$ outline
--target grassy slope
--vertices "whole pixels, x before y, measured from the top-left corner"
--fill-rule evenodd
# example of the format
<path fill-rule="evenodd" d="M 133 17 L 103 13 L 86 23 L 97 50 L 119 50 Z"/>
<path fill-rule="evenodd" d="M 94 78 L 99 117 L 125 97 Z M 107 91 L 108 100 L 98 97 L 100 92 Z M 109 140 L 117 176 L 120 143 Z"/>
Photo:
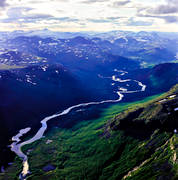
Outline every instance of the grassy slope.
<path fill-rule="evenodd" d="M 156 131 L 149 139 L 141 140 L 131 137 L 125 136 L 124 131 L 112 131 L 110 127 L 109 136 L 104 133 L 105 126 L 110 122 L 114 121 L 118 114 L 125 110 L 129 113 L 135 109 L 146 106 L 157 99 L 162 99 L 169 94 L 164 94 L 147 98 L 141 101 L 129 103 L 122 103 L 114 105 L 104 111 L 100 118 L 95 120 L 82 122 L 70 129 L 55 129 L 47 134 L 46 137 L 34 143 L 23 148 L 25 150 L 32 150 L 29 155 L 29 161 L 32 174 L 29 178 L 34 180 L 55 179 L 77 180 L 82 179 L 94 179 L 109 180 L 120 179 L 124 177 L 127 179 L 156 179 L 156 177 L 167 176 L 173 178 L 177 169 L 177 165 L 173 159 L 174 155 L 177 138 L 175 134 L 173 137 L 171 133 Z M 17 157 L 15 164 L 9 168 L 9 172 L 0 177 L 0 179 L 15 179 L 19 173 L 21 166 L 20 161 Z M 48 164 L 51 164 L 57 168 L 53 171 L 45 172 L 41 169 Z M 49 139 L 53 141 L 49 144 L 45 144 Z M 135 169 L 138 165 L 139 169 Z M 126 176 L 131 174 L 131 176 Z"/>

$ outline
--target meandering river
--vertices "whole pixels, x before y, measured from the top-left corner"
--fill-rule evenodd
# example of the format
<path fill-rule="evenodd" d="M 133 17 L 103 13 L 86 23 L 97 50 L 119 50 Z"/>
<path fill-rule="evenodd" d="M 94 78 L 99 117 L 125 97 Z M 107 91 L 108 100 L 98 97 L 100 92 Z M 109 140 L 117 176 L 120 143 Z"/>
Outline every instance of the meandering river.
<path fill-rule="evenodd" d="M 127 79 L 123 80 L 125 79 L 116 78 L 116 76 L 112 76 L 111 79 L 112 81 L 116 83 L 119 82 L 125 82 L 134 81 L 142 88 L 139 90 L 127 91 L 127 89 L 123 88 L 118 88 L 118 91 L 116 92 L 118 95 L 118 99 L 114 100 L 106 100 L 98 102 L 94 102 L 84 103 L 72 106 L 64 110 L 60 113 L 55 114 L 51 116 L 44 118 L 41 122 L 41 127 L 33 137 L 27 141 L 21 142 L 20 137 L 21 137 L 25 134 L 31 130 L 31 128 L 30 127 L 20 130 L 18 134 L 17 135 L 12 137 L 12 139 L 13 143 L 9 146 L 11 146 L 11 151 L 15 152 L 23 161 L 23 169 L 19 177 L 20 180 L 25 180 L 26 178 L 30 173 L 28 160 L 28 156 L 24 153 L 22 152 L 22 148 L 23 146 L 34 142 L 42 138 L 44 134 L 47 129 L 47 122 L 52 119 L 58 117 L 68 114 L 70 111 L 78 108 L 85 107 L 91 105 L 96 105 L 106 103 L 116 103 L 122 100 L 124 96 L 123 94 L 126 93 L 131 93 L 145 91 L 146 87 L 144 84 L 136 80 Z M 122 74 L 123 74 L 123 70 L 122 72 L 121 70 Z M 126 72 L 124 72 L 124 73 L 128 73 Z"/>

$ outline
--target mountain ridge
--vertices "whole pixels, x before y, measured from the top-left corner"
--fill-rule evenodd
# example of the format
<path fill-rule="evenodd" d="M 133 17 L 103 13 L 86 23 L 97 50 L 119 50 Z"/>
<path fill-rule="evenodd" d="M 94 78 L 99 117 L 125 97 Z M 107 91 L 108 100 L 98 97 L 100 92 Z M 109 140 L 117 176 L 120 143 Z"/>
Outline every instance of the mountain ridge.
<path fill-rule="evenodd" d="M 22 149 L 28 153 L 29 153 L 31 170 L 32 174 L 28 178 L 35 179 L 51 179 L 56 178 L 60 179 L 69 178 L 77 179 L 81 178 L 92 179 L 96 178 L 102 180 L 108 179 L 112 180 L 125 179 L 132 179 L 136 180 L 149 179 L 169 179 L 174 180 L 178 177 L 177 172 L 177 155 L 178 151 L 177 147 L 178 139 L 175 129 L 177 125 L 177 112 L 178 85 L 176 85 L 167 93 L 155 97 L 151 97 L 141 101 L 130 104 L 113 105 L 108 112 L 103 114 L 101 118 L 90 121 L 82 122 L 68 130 L 61 128 L 57 129 L 57 128 L 48 133 L 46 137 L 35 143 L 26 146 Z M 15 172 L 19 172 L 17 164 L 21 162 L 17 158 L 15 163 L 10 169 L 11 174 L 5 174 L 5 178 L 15 177 Z M 129 124 L 126 126 L 122 126 L 125 121 L 129 122 L 130 121 L 138 124 L 140 121 L 144 121 L 145 127 L 137 125 L 137 130 L 133 131 Z M 155 121 L 158 121 L 159 126 L 155 126 L 149 131 L 149 124 Z M 168 128 L 166 123 L 171 119 L 172 122 Z M 117 113 L 113 117 L 112 113 L 117 109 Z M 145 131 L 146 136 L 142 136 Z M 129 118 L 130 114 L 133 118 Z M 40 157 L 41 161 L 37 161 Z M 138 133 L 139 130 L 142 134 Z M 81 143 L 75 143 L 79 141 Z"/>

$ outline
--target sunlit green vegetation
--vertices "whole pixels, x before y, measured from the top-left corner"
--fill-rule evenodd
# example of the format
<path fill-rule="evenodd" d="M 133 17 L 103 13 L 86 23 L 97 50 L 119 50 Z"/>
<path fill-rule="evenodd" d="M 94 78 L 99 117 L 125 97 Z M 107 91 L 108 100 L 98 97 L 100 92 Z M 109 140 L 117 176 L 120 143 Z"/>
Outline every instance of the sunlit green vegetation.
<path fill-rule="evenodd" d="M 46 179 L 57 180 L 102 180 L 111 180 L 122 179 L 122 178 L 135 180 L 152 179 L 156 179 L 159 177 L 165 176 L 171 179 L 176 179 L 177 164 L 175 162 L 175 155 L 176 151 L 175 149 L 177 142 L 177 135 L 172 136 L 172 133 L 165 132 L 155 129 L 154 133 L 147 139 L 142 139 L 126 136 L 124 130 L 120 130 L 114 131 L 110 129 L 108 132 L 109 124 L 110 122 L 115 121 L 120 113 L 124 111 L 127 114 L 141 107 L 146 107 L 153 103 L 157 102 L 161 99 L 167 97 L 176 89 L 174 88 L 168 93 L 152 96 L 136 102 L 126 103 L 119 103 L 111 106 L 103 111 L 100 118 L 88 121 L 82 121 L 73 127 L 69 129 L 54 128 L 45 135 L 47 136 L 32 144 L 23 147 L 23 151 L 29 154 L 29 159 L 30 169 L 32 173 L 28 178 L 34 180 L 42 180 Z M 14 179 L 20 171 L 21 163 L 17 157 L 15 165 L 9 168 L 10 173 L 6 177 L 6 179 Z M 56 169 L 54 170 L 46 172 L 43 168 L 48 165 L 52 165 Z M 149 116 L 147 113 L 145 116 Z"/>

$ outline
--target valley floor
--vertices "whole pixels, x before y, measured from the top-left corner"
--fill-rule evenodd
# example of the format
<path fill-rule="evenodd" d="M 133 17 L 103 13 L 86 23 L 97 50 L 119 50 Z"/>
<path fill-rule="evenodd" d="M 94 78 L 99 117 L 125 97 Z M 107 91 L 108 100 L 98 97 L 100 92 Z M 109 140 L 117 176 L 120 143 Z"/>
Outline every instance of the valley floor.
<path fill-rule="evenodd" d="M 47 179 L 54 180 L 99 180 L 117 180 L 121 179 L 142 180 L 164 180 L 168 179 L 176 180 L 178 177 L 178 137 L 176 130 L 178 124 L 177 120 L 178 94 L 178 86 L 176 86 L 167 93 L 146 98 L 140 101 L 129 103 L 120 103 L 103 110 L 103 112 L 99 118 L 93 120 L 85 121 L 81 121 L 71 128 L 66 129 L 62 128 L 54 128 L 46 134 L 44 138 L 29 145 L 24 146 L 22 150 L 28 154 L 31 174 L 27 179 L 38 180 L 43 180 Z M 22 166 L 21 160 L 17 157 L 13 165 L 7 169 L 6 173 L 0 175 L 0 179 L 18 179 Z"/>

